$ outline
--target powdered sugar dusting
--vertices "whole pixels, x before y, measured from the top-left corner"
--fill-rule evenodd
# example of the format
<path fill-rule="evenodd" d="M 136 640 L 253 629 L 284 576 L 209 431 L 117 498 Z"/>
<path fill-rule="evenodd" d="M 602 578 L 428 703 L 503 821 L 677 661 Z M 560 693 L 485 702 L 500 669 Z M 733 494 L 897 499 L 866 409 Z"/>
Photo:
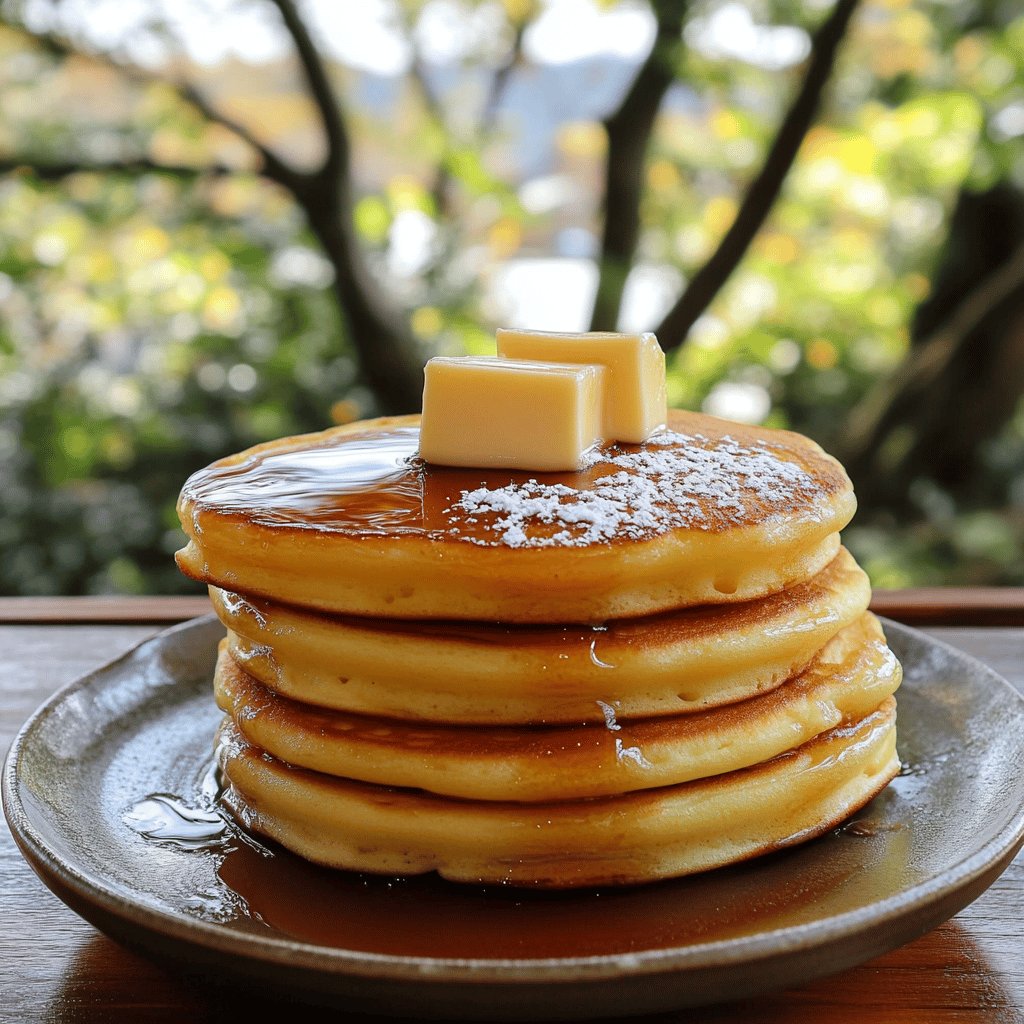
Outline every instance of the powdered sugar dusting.
<path fill-rule="evenodd" d="M 783 457 L 784 446 L 768 442 L 742 443 L 727 435 L 712 441 L 703 435 L 663 431 L 635 450 L 610 449 L 597 455 L 584 488 L 533 479 L 496 488 L 481 487 L 463 492 L 447 511 L 451 525 L 467 516 L 482 525 L 483 537 L 472 538 L 475 543 L 521 547 L 588 546 L 618 539 L 642 539 L 679 528 L 711 530 L 744 523 L 753 514 L 762 521 L 784 513 L 808 519 L 820 518 L 823 489 L 801 465 Z"/>

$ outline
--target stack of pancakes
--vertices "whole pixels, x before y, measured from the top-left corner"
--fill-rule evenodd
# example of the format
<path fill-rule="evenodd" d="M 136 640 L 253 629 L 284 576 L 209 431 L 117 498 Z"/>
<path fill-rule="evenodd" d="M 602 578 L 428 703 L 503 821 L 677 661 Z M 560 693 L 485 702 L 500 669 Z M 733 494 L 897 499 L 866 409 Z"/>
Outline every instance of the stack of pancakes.
<path fill-rule="evenodd" d="M 419 459 L 417 418 L 380 419 L 258 446 L 192 475 L 178 507 L 190 544 L 177 555 L 182 571 L 209 584 L 214 608 L 228 629 L 215 672 L 216 697 L 226 714 L 217 748 L 228 807 L 244 825 L 316 862 L 393 876 L 435 871 L 452 880 L 557 887 L 642 882 L 712 868 L 807 839 L 835 826 L 881 790 L 896 773 L 894 693 L 901 671 L 868 607 L 868 580 L 838 540 L 856 505 L 848 479 L 838 463 L 799 435 L 673 412 L 666 426 L 641 445 L 604 444 L 581 472 L 548 474 L 428 466 Z"/>

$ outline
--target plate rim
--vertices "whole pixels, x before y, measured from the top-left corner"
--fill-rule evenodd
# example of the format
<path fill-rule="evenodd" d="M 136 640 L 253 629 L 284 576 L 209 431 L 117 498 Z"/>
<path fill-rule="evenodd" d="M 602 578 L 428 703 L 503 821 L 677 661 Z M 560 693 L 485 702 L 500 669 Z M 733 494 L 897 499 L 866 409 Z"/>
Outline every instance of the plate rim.
<path fill-rule="evenodd" d="M 563 957 L 525 958 L 463 958 L 381 953 L 325 946 L 283 936 L 230 930 L 220 924 L 125 898 L 92 871 L 84 871 L 52 850 L 36 829 L 20 792 L 19 768 L 25 747 L 34 731 L 72 695 L 96 683 L 104 675 L 146 655 L 147 649 L 175 633 L 196 631 L 218 625 L 215 614 L 208 614 L 173 626 L 139 642 L 115 658 L 65 684 L 44 701 L 22 725 L 9 748 L 0 782 L 4 810 L 13 836 L 24 857 L 48 886 L 53 879 L 79 900 L 136 929 L 217 954 L 239 957 L 252 964 L 269 963 L 338 976 L 390 981 L 521 985 L 589 982 L 716 969 L 768 961 L 795 952 L 826 947 L 910 915 L 924 913 L 952 892 L 965 892 L 989 873 L 1006 867 L 1024 843 L 1024 802 L 996 835 L 942 872 L 866 906 L 800 924 L 760 931 L 756 934 L 674 947 Z M 1024 695 L 994 669 L 951 644 L 893 620 L 882 618 L 882 627 L 969 663 L 1012 702 L 1024 703 Z M 1024 761 L 1016 766 L 1015 788 L 1024 784 Z"/>

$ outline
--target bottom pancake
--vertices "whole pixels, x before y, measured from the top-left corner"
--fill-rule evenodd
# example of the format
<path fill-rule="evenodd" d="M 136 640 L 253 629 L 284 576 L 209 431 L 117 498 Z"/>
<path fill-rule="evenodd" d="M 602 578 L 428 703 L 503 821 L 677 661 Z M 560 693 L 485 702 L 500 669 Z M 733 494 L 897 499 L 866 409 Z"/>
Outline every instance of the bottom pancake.
<path fill-rule="evenodd" d="M 287 765 L 245 742 L 228 718 L 222 727 L 217 757 L 226 783 L 224 802 L 246 828 L 269 837 L 311 861 L 335 867 L 398 876 L 435 871 L 452 881 L 557 888 L 646 882 L 711 869 L 807 840 L 832 828 L 875 796 L 897 773 L 899 764 L 895 749 L 895 700 L 889 698 L 859 721 L 828 731 L 795 749 L 758 765 L 711 778 L 611 797 L 528 804 L 464 800 L 336 778 Z"/>

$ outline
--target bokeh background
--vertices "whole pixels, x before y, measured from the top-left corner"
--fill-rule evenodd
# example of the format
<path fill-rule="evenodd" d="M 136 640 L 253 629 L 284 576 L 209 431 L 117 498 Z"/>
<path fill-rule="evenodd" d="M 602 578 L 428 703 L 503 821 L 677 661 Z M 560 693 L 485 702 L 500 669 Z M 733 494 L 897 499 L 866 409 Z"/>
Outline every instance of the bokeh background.
<path fill-rule="evenodd" d="M 173 505 L 185 476 L 217 457 L 269 438 L 417 405 L 421 364 L 434 352 L 493 352 L 493 327 L 656 329 L 668 352 L 671 404 L 808 432 L 849 466 L 862 506 L 845 538 L 877 584 L 1024 584 L 1024 12 L 1010 0 L 389 0 L 0 0 L 0 594 L 168 593 L 189 591 L 170 557 L 181 541 Z"/>

